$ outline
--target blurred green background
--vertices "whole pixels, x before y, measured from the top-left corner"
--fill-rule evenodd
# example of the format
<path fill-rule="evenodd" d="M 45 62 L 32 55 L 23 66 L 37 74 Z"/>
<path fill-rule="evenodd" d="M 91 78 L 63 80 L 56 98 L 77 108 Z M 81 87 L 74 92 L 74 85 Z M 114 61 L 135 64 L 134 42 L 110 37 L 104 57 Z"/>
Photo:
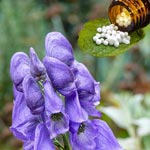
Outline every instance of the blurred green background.
<path fill-rule="evenodd" d="M 119 56 L 106 58 L 96 58 L 85 54 L 79 49 L 77 44 L 78 34 L 85 22 L 98 18 L 107 18 L 108 8 L 111 0 L 64 0 L 0 0 L 0 150 L 20 150 L 22 145 L 20 141 L 16 140 L 10 132 L 9 128 L 11 124 L 11 115 L 13 104 L 12 84 L 10 80 L 9 71 L 9 67 L 10 59 L 14 52 L 21 51 L 28 53 L 30 46 L 34 47 L 40 58 L 44 57 L 44 38 L 47 33 L 53 31 L 58 31 L 62 33 L 66 36 L 73 46 L 76 59 L 84 63 L 98 82 L 99 80 L 101 84 L 101 105 L 97 107 L 103 114 L 102 118 L 109 124 L 122 146 L 128 150 L 150 150 L 150 33 L 148 27 L 145 30 L 146 35 L 144 39 L 127 52 Z"/>

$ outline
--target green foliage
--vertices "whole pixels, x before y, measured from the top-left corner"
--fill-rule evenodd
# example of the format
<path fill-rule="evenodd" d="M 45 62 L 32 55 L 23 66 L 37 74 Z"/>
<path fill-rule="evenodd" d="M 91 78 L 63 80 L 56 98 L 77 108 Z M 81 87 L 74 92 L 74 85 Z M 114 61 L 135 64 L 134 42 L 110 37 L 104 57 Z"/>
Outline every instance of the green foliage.
<path fill-rule="evenodd" d="M 42 18 L 43 15 L 39 7 L 37 7 L 35 2 L 33 1 L 35 0 L 29 0 L 23 1 L 17 0 L 11 1 L 13 0 L 4 0 L 0 1 L 0 32 L 0 99 L 2 99 L 0 102 L 0 108 L 4 103 L 5 101 L 11 99 L 12 101 L 12 87 L 9 74 L 9 65 L 11 56 L 17 51 L 24 51 L 28 52 L 30 47 L 32 45 L 35 49 L 39 50 L 43 49 L 44 45 L 43 44 L 44 37 L 46 33 L 44 30 L 44 24 Z M 45 51 L 41 50 L 40 55 Z"/>
<path fill-rule="evenodd" d="M 130 34 L 131 38 L 131 41 L 129 45 L 123 44 L 119 44 L 121 45 L 117 48 L 113 46 L 97 45 L 94 43 L 93 38 L 93 37 L 96 33 L 96 29 L 105 25 L 106 26 L 110 24 L 109 20 L 107 19 L 95 19 L 97 20 L 87 22 L 84 26 L 82 30 L 80 31 L 79 35 L 78 44 L 81 50 L 85 51 L 84 52 L 97 57 L 102 57 L 115 56 L 125 52 L 126 51 L 138 42 L 144 37 L 144 33 L 140 30 L 132 33 Z"/>

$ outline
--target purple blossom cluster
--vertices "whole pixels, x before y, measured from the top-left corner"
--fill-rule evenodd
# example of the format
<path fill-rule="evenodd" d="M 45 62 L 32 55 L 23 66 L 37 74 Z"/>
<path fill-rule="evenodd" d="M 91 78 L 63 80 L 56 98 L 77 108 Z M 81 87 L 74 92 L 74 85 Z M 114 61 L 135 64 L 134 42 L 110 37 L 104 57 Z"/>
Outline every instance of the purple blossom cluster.
<path fill-rule="evenodd" d="M 12 125 L 10 129 L 13 133 L 15 137 L 23 141 L 24 150 L 53 150 L 58 149 L 56 141 L 59 141 L 60 136 L 65 134 L 69 137 L 70 149 L 75 150 L 122 150 L 111 130 L 105 122 L 99 119 L 88 119 L 91 118 L 98 118 L 101 116 L 100 112 L 96 110 L 96 106 L 100 103 L 100 89 L 99 82 L 96 82 L 86 67 L 81 63 L 75 60 L 72 47 L 68 40 L 59 32 L 52 32 L 47 34 L 45 41 L 45 45 L 46 55 L 42 62 L 38 57 L 34 49 L 30 47 L 30 52 L 29 56 L 23 52 L 17 52 L 12 56 L 10 66 L 10 74 L 13 82 L 14 102 L 12 121 Z M 62 144 L 61 149 L 68 150 L 62 147 L 66 144 Z"/>

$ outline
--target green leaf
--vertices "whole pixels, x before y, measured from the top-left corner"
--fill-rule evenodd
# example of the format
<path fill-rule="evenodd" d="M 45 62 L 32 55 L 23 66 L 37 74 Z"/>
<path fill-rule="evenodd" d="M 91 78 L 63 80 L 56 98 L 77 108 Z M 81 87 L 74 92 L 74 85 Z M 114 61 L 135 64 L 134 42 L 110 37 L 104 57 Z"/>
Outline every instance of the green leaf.
<path fill-rule="evenodd" d="M 108 46 L 102 45 L 96 45 L 94 41 L 93 40 L 93 36 L 97 33 L 96 29 L 99 27 L 110 25 L 110 23 L 108 19 L 106 19 L 100 18 L 102 19 L 98 19 L 91 21 L 87 22 L 84 26 L 82 30 L 80 31 L 79 35 L 78 44 L 80 49 L 86 53 L 90 54 L 91 55 L 99 57 L 114 56 L 118 55 L 126 51 L 138 42 L 144 37 L 144 32 L 142 30 L 138 30 L 130 34 L 131 38 L 130 44 L 129 45 L 123 44 L 119 44 L 121 45 L 117 48 L 113 46 L 109 45 Z"/>

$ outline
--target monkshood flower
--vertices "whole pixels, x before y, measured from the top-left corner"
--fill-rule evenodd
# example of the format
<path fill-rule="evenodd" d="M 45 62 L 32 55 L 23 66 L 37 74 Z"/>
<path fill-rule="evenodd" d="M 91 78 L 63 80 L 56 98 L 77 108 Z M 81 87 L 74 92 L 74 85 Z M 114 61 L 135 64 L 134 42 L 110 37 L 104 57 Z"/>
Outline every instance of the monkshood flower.
<path fill-rule="evenodd" d="M 17 138 L 23 141 L 24 143 L 24 150 L 46 150 L 46 149 L 50 150 L 54 150 L 54 146 L 52 140 L 50 139 L 48 129 L 47 130 L 45 123 L 44 125 L 44 120 L 42 116 L 42 114 L 38 115 L 33 115 L 28 107 L 27 107 L 25 98 L 23 93 L 18 91 L 16 98 L 14 102 L 13 112 L 12 121 L 12 125 L 10 128 L 11 132 L 12 131 L 16 138 Z"/>
<path fill-rule="evenodd" d="M 46 70 L 43 64 L 38 57 L 34 49 L 32 48 L 30 48 L 30 70 L 32 75 L 37 81 L 44 80 L 46 77 Z"/>
<path fill-rule="evenodd" d="M 71 44 L 69 42 L 61 33 L 57 32 L 51 32 L 46 35 L 45 41 L 45 45 L 46 55 L 52 57 L 56 58 L 68 65 L 70 66 L 74 60 L 73 51 Z"/>
<path fill-rule="evenodd" d="M 92 123 L 98 130 L 98 136 L 95 138 L 96 146 L 95 150 L 123 150 L 117 141 L 113 133 L 109 127 L 106 122 L 102 121 L 103 120 L 94 119 L 93 121 L 92 119 Z"/>
<path fill-rule="evenodd" d="M 96 142 L 94 141 L 95 139 L 98 135 L 98 129 L 94 126 L 90 120 L 88 120 L 88 121 L 80 123 L 75 123 L 71 122 L 70 125 L 70 142 L 72 146 L 72 150 L 95 150 L 96 146 Z"/>
<path fill-rule="evenodd" d="M 70 141 L 73 149 L 72 150 L 109 150 L 123 150 L 117 141 L 111 130 L 105 122 L 97 119 L 95 119 L 91 121 L 89 120 L 85 122 L 79 123 L 81 124 L 74 123 L 70 123 Z"/>
<path fill-rule="evenodd" d="M 31 75 L 27 75 L 24 79 L 23 82 L 23 86 L 24 98 L 25 96 L 27 106 L 29 107 L 32 113 L 32 114 L 36 115 L 34 114 L 40 114 L 44 109 L 44 99 L 40 88 L 36 82 L 36 81 Z"/>
<path fill-rule="evenodd" d="M 69 118 L 67 114 L 65 112 L 64 105 L 62 101 L 55 92 L 50 82 L 51 81 L 45 81 L 44 86 L 45 105 L 45 109 L 46 119 L 45 117 L 46 122 L 50 135 L 51 138 L 53 138 L 60 134 L 62 134 L 66 133 L 69 129 Z"/>
<path fill-rule="evenodd" d="M 52 83 L 55 89 L 57 89 L 62 95 L 67 96 L 65 95 L 70 95 L 72 92 L 76 90 L 76 88 L 74 80 L 74 76 L 72 72 L 68 66 L 64 63 L 63 63 L 59 60 L 55 58 L 46 56 L 43 61 L 45 67 L 48 75 L 51 80 Z"/>
<path fill-rule="evenodd" d="M 14 54 L 11 59 L 10 66 L 10 75 L 12 80 L 14 84 L 14 85 L 18 91 L 22 91 L 22 84 L 24 77 L 28 74 L 30 74 L 30 68 L 29 66 L 30 62 L 29 58 L 25 53 L 21 52 L 18 52 Z"/>

